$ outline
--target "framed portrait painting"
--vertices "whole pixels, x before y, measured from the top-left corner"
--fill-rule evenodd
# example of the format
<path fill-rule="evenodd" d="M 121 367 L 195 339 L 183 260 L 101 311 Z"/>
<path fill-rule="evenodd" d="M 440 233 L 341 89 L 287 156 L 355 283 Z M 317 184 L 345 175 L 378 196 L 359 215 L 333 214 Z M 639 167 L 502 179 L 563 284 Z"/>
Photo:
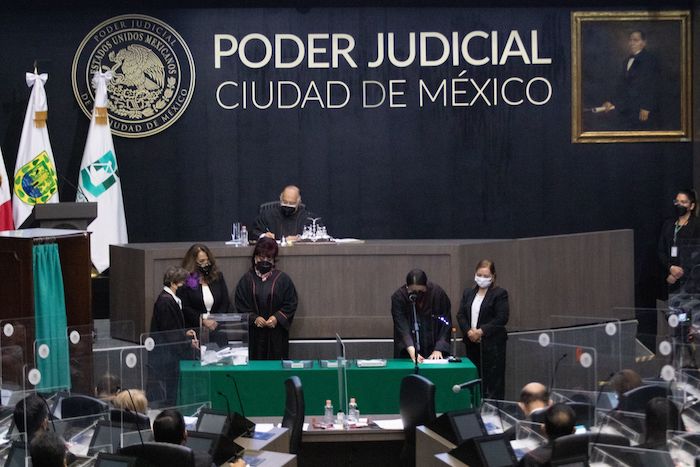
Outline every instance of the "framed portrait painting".
<path fill-rule="evenodd" d="M 572 142 L 578 143 L 690 141 L 691 124 L 690 83 L 691 64 L 690 15 L 688 11 L 634 11 L 630 12 L 572 12 Z"/>

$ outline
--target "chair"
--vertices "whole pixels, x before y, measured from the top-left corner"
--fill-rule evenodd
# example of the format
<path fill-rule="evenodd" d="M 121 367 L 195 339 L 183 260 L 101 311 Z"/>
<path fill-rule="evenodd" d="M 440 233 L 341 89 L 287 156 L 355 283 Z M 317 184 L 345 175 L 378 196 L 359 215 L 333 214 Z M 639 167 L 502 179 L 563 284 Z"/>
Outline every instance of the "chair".
<path fill-rule="evenodd" d="M 669 390 L 666 386 L 656 385 L 644 385 L 626 392 L 620 396 L 618 409 L 623 411 L 644 413 L 647 402 L 656 397 L 667 397 L 669 394 Z"/>
<path fill-rule="evenodd" d="M 419 375 L 412 374 L 403 378 L 401 382 L 399 400 L 400 413 L 404 428 L 405 437 L 405 441 L 400 458 L 402 466 L 411 466 L 415 465 L 415 430 L 417 426 L 429 424 L 436 418 L 435 409 L 435 386 L 431 381 L 424 377 Z"/>
<path fill-rule="evenodd" d="M 130 411 L 126 411 L 121 409 L 110 409 L 110 421 L 113 422 L 123 424 L 132 424 L 136 425 L 141 429 L 150 429 L 150 420 L 148 416 L 140 413 Z"/>
<path fill-rule="evenodd" d="M 169 467 L 173 466 L 184 467 L 195 467 L 194 452 L 188 447 L 169 443 L 147 442 L 129 446 L 119 449 L 118 455 L 136 457 L 138 466 L 151 467 Z"/>
<path fill-rule="evenodd" d="M 301 381 L 298 376 L 292 376 L 285 380 L 285 387 L 286 397 L 285 412 L 280 426 L 290 429 L 290 445 L 289 452 L 292 454 L 298 454 L 300 448 L 305 414 L 305 406 L 303 390 Z"/>
<path fill-rule="evenodd" d="M 102 414 L 109 412 L 109 405 L 105 402 L 96 398 L 84 395 L 72 395 L 62 399 L 60 402 L 60 418 L 63 419 Z"/>
<path fill-rule="evenodd" d="M 541 423 L 542 425 L 545 421 L 547 411 L 547 407 L 538 409 L 532 411 L 527 418 L 531 421 L 537 423 Z"/>
<path fill-rule="evenodd" d="M 574 434 L 563 436 L 554 440 L 551 460 L 552 466 L 561 465 L 566 465 L 570 463 L 585 462 L 588 460 L 589 448 L 590 443 L 624 446 L 630 446 L 630 441 L 625 437 L 620 435 L 604 433 L 588 433 Z"/>
<path fill-rule="evenodd" d="M 259 213 L 261 214 L 264 212 L 269 210 L 280 206 L 280 201 L 272 201 L 261 204 L 259 207 Z M 305 204 L 304 203 L 300 203 L 299 205 L 299 209 L 301 209 L 305 208 Z"/>

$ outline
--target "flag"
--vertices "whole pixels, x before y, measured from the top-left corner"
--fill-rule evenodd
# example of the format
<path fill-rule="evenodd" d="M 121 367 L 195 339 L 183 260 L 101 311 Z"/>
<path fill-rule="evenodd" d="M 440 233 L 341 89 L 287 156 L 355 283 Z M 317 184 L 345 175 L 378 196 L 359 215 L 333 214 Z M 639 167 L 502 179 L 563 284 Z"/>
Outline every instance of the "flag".
<path fill-rule="evenodd" d="M 0 231 L 9 230 L 13 230 L 14 226 L 12 214 L 11 193 L 10 189 L 11 181 L 8 177 L 2 153 L 0 150 Z"/>
<path fill-rule="evenodd" d="M 97 218 L 87 227 L 91 234 L 91 258 L 94 266 L 100 273 L 109 267 L 109 245 L 128 243 L 127 231 L 119 173 L 107 112 L 108 101 L 107 92 L 107 84 L 112 76 L 112 72 L 95 72 L 92 82 L 95 89 L 95 102 L 78 179 L 77 201 L 98 202 Z"/>
<path fill-rule="evenodd" d="M 47 100 L 44 85 L 48 78 L 47 74 L 26 73 L 26 82 L 28 87 L 32 88 L 24 120 L 15 168 L 13 187 L 14 192 L 13 205 L 14 226 L 19 229 L 31 213 L 35 204 L 52 203 L 58 202 L 58 188 L 55 164 L 51 147 L 46 123 L 48 111 Z"/>

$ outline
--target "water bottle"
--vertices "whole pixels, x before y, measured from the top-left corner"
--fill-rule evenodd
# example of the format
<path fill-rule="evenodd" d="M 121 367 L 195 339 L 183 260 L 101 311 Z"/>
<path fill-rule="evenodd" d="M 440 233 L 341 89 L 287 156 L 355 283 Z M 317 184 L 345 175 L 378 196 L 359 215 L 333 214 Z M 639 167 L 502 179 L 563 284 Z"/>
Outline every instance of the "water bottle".
<path fill-rule="evenodd" d="M 324 413 L 323 424 L 327 426 L 332 426 L 334 421 L 334 415 L 333 404 L 332 406 L 331 400 L 326 400 L 326 404 L 325 406 Z"/>
<path fill-rule="evenodd" d="M 241 228 L 240 235 L 241 239 L 240 241 L 242 246 L 248 246 L 249 242 L 248 232 L 246 227 L 244 224 Z"/>
<path fill-rule="evenodd" d="M 349 403 L 348 410 L 348 425 L 354 425 L 359 423 L 360 413 L 355 398 L 351 398 Z"/>

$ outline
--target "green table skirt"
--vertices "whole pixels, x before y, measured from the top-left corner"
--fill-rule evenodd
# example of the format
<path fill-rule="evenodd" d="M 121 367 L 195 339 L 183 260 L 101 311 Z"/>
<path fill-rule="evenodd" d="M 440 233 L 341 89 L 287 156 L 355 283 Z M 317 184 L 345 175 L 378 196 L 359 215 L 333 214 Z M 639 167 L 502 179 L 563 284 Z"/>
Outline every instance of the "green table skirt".
<path fill-rule="evenodd" d="M 320 368 L 317 360 L 311 369 L 284 369 L 280 361 L 252 361 L 246 366 L 201 366 L 199 361 L 181 361 L 178 397 L 178 404 L 184 404 L 211 401 L 213 408 L 227 410 L 226 401 L 222 394 L 228 398 L 232 411 L 241 411 L 234 385 L 234 378 L 238 386 L 245 416 L 283 416 L 285 401 L 284 381 L 294 374 L 301 379 L 304 393 L 306 415 L 322 415 L 326 399 L 331 399 L 335 410 L 339 410 L 338 373 L 337 368 Z M 347 369 L 347 379 L 348 397 L 356 397 L 361 414 L 399 414 L 399 391 L 402 378 L 414 372 L 414 365 L 408 360 L 389 360 L 385 368 L 358 368 L 354 365 Z M 451 363 L 443 365 L 421 365 L 420 374 L 436 384 L 436 413 L 467 408 L 471 405 L 470 391 L 463 391 L 458 394 L 453 393 L 452 386 L 478 377 L 476 368 L 467 358 L 460 363 Z"/>

